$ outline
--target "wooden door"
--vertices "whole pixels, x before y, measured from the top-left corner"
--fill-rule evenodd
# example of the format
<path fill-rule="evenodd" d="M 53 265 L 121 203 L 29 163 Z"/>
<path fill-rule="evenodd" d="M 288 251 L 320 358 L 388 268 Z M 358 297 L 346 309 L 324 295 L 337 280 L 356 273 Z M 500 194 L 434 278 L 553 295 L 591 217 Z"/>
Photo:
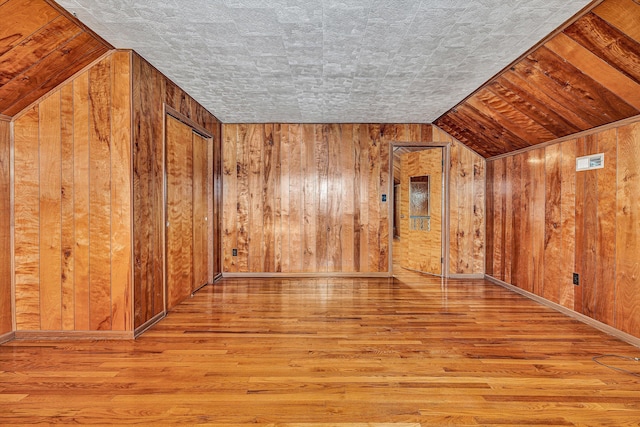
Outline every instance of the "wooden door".
<path fill-rule="evenodd" d="M 190 294 L 193 288 L 193 251 L 194 247 L 193 236 L 193 132 L 191 128 L 171 116 L 167 116 L 166 121 L 166 300 L 167 310 L 171 309 Z"/>
<path fill-rule="evenodd" d="M 406 196 L 401 198 L 401 250 L 402 254 L 400 264 L 404 268 L 436 275 L 442 275 L 443 253 L 442 249 L 443 179 L 443 148 L 430 148 L 419 151 L 406 153 L 401 156 L 401 193 Z M 412 191 L 412 177 L 416 188 L 428 187 L 428 213 L 412 213 L 411 204 L 413 196 L 414 202 L 419 191 Z"/>
<path fill-rule="evenodd" d="M 192 291 L 197 290 L 208 282 L 208 182 L 207 175 L 208 165 L 208 139 L 195 132 L 192 132 L 193 152 L 193 284 Z"/>

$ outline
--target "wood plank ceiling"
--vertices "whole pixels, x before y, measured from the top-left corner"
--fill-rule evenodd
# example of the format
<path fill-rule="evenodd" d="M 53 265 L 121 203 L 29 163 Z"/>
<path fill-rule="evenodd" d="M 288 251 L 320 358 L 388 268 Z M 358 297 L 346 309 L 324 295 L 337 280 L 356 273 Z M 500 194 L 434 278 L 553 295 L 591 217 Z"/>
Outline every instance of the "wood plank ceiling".
<path fill-rule="evenodd" d="M 492 157 L 552 140 L 640 114 L 640 3 L 636 0 L 606 0 L 527 54 L 434 122 L 438 126 L 483 156 Z"/>
<path fill-rule="evenodd" d="M 41 0 L 0 0 L 0 18 L 3 22 L 0 26 L 0 115 L 13 116 L 22 110 L 112 48 L 109 44 L 87 29 L 75 19 L 54 3 Z"/>

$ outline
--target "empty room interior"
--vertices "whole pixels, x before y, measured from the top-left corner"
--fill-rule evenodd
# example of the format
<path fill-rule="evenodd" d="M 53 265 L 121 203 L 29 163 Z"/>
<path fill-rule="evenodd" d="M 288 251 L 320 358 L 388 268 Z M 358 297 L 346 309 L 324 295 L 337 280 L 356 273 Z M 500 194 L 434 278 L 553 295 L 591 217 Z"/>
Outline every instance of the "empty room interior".
<path fill-rule="evenodd" d="M 0 0 L 0 425 L 40 424 L 389 427 L 448 426 L 640 426 L 640 0 L 390 0 Z"/>

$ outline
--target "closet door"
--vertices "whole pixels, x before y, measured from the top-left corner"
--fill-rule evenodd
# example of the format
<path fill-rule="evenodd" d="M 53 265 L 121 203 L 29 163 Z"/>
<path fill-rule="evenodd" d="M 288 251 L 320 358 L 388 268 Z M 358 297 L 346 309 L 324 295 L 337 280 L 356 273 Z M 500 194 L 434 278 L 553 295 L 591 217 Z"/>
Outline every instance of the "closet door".
<path fill-rule="evenodd" d="M 196 132 L 192 132 L 193 150 L 193 286 L 192 290 L 195 291 L 207 283 L 208 273 L 208 196 L 208 144 L 209 140 L 205 138 Z"/>
<path fill-rule="evenodd" d="M 193 238 L 194 234 L 193 219 L 194 212 L 193 199 L 193 132 L 191 127 L 168 115 L 166 119 L 166 219 L 165 251 L 166 255 L 166 309 L 169 310 L 191 294 L 194 284 L 194 268 L 193 264 L 194 244 Z"/>

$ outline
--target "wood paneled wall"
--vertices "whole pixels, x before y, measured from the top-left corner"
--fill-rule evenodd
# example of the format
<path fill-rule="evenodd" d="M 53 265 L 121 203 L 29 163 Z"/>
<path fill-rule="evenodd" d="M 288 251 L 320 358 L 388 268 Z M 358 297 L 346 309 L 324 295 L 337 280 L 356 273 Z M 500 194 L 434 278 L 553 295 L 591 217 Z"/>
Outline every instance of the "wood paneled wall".
<path fill-rule="evenodd" d="M 163 181 L 164 112 L 163 104 L 167 105 L 205 129 L 213 135 L 213 161 L 209 175 L 214 177 L 214 190 L 210 200 L 213 217 L 211 223 L 213 230 L 211 244 L 214 248 L 212 253 L 210 278 L 221 272 L 220 257 L 221 185 L 221 149 L 220 124 L 217 119 L 182 90 L 137 54 L 133 54 L 133 93 L 134 151 L 133 155 L 134 177 L 134 271 L 135 329 L 140 327 L 163 311 L 163 248 L 164 244 L 163 195 L 164 190 Z"/>
<path fill-rule="evenodd" d="M 449 192 L 448 196 L 449 218 L 449 275 L 483 275 L 485 271 L 485 184 L 486 178 L 485 159 L 437 127 L 433 126 L 434 141 L 445 142 L 449 143 Z"/>
<path fill-rule="evenodd" d="M 10 121 L 0 118 L 0 343 L 3 335 L 12 332 L 13 328 L 12 318 L 12 288 L 11 284 L 12 280 L 11 259 L 11 227 L 10 220 L 11 216 L 10 165 Z"/>
<path fill-rule="evenodd" d="M 640 336 L 640 279 L 638 274 L 640 243 L 640 122 L 618 126 L 511 156 L 489 161 L 487 172 L 487 274 L 633 335 Z M 576 173 L 576 157 L 604 152 L 605 168 Z M 572 285 L 572 272 L 580 273 L 580 286 Z"/>
<path fill-rule="evenodd" d="M 449 225 L 453 231 L 451 244 L 452 264 L 460 274 L 484 273 L 484 160 L 462 146 L 447 134 L 430 125 L 402 124 L 224 124 L 224 161 L 223 269 L 228 273 L 303 273 L 307 272 L 382 273 L 389 271 L 389 205 L 391 201 L 389 147 L 392 142 L 450 142 L 452 155 L 450 187 L 456 191 L 458 203 L 469 210 L 457 213 Z M 387 195 L 387 202 L 381 202 L 382 193 Z M 238 256 L 231 255 L 234 248 L 238 250 Z"/>
<path fill-rule="evenodd" d="M 130 53 L 116 51 L 60 87 L 14 120 L 15 174 L 14 182 L 15 246 L 15 290 L 17 331 L 132 331 L 131 288 L 131 162 Z"/>

